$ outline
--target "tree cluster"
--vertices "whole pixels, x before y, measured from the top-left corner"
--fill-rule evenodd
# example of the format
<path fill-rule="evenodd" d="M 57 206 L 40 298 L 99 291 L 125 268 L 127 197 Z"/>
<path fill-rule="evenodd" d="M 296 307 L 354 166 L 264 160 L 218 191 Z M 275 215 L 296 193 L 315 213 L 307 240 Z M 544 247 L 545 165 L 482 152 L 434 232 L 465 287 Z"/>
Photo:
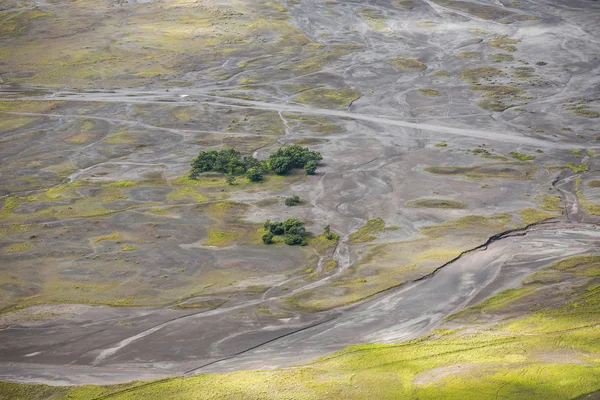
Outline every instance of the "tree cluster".
<path fill-rule="evenodd" d="M 312 151 L 307 148 L 297 145 L 293 145 L 280 148 L 269 156 L 268 162 L 271 170 L 279 175 L 284 175 L 295 168 L 304 168 L 308 175 L 313 175 L 315 172 L 318 164 L 323 158 L 320 152 L 316 151 Z"/>
<path fill-rule="evenodd" d="M 201 151 L 196 158 L 193 159 L 191 163 L 192 168 L 190 172 L 190 178 L 195 179 L 200 174 L 206 172 L 219 172 L 224 174 L 233 176 L 247 174 L 252 176 L 256 180 L 262 179 L 263 166 L 259 160 L 251 156 L 242 157 L 241 153 L 233 149 L 227 149 L 225 150 L 213 150 Z M 260 177 L 257 177 L 257 172 Z"/>
<path fill-rule="evenodd" d="M 263 243 L 268 244 L 272 243 L 274 236 L 284 236 L 284 242 L 288 245 L 299 245 L 304 246 L 308 244 L 306 237 L 307 233 L 303 221 L 295 218 L 291 218 L 281 222 L 272 222 L 268 219 L 264 224 L 265 233 L 262 237 Z"/>
<path fill-rule="evenodd" d="M 233 149 L 219 150 L 210 150 L 202 151 L 191 162 L 191 170 L 189 176 L 192 179 L 196 179 L 201 173 L 208 172 L 219 172 L 231 177 L 245 175 L 251 182 L 258 182 L 262 180 L 265 172 L 270 170 L 279 175 L 285 175 L 295 168 L 304 168 L 307 174 L 314 175 L 318 164 L 323 158 L 320 152 L 316 151 L 312 151 L 307 148 L 297 145 L 293 145 L 283 147 L 272 153 L 266 161 L 261 161 L 252 156 L 246 156 L 242 157 L 241 153 Z M 233 184 L 235 178 L 229 178 L 228 183 Z"/>

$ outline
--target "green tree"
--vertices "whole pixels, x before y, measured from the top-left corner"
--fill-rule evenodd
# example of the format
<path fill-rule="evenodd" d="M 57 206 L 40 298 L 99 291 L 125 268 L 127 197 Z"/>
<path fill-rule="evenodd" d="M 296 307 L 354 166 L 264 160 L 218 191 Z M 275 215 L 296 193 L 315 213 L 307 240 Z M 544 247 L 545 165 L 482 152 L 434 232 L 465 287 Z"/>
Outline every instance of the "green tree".
<path fill-rule="evenodd" d="M 314 175 L 316 172 L 317 167 L 317 163 L 314 161 L 308 161 L 304 167 L 305 172 L 309 175 Z"/>
<path fill-rule="evenodd" d="M 283 223 L 284 233 L 287 235 L 305 235 L 306 233 L 304 222 L 296 218 L 286 219 Z"/>
<path fill-rule="evenodd" d="M 263 180 L 263 174 L 262 170 L 258 167 L 252 167 L 246 171 L 246 176 L 250 182 L 258 182 Z"/>
<path fill-rule="evenodd" d="M 316 170 L 316 166 L 323 158 L 320 152 L 316 151 L 312 151 L 307 148 L 297 145 L 292 145 L 290 146 L 285 146 L 272 153 L 269 158 L 269 164 L 271 169 L 277 174 L 284 175 L 294 168 L 303 168 L 310 162 L 314 162 L 314 167 Z"/>
<path fill-rule="evenodd" d="M 262 240 L 264 244 L 270 244 L 273 242 L 273 238 L 274 236 L 271 232 L 267 232 L 262 236 Z"/>
<path fill-rule="evenodd" d="M 284 241 L 287 245 L 297 245 L 306 246 L 308 243 L 305 237 L 305 236 L 298 234 L 289 234 L 285 236 Z"/>
<path fill-rule="evenodd" d="M 226 175 L 226 181 L 228 185 L 234 185 L 234 184 L 236 180 L 235 174 L 234 176 L 232 173 Z"/>
<path fill-rule="evenodd" d="M 334 236 L 333 235 L 331 232 L 331 228 L 329 223 L 328 225 L 326 225 L 324 229 L 324 233 L 325 237 L 329 240 L 333 239 Z"/>
<path fill-rule="evenodd" d="M 269 159 L 269 163 L 270 169 L 274 172 L 279 175 L 286 175 L 293 167 L 293 166 L 289 158 L 283 157 L 274 157 Z"/>

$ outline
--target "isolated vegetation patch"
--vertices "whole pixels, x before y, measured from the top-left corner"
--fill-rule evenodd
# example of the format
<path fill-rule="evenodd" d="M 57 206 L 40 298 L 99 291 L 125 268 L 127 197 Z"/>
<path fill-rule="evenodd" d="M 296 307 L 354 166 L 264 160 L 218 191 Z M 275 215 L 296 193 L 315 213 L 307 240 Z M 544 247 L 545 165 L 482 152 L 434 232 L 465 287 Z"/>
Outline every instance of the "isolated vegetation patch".
<path fill-rule="evenodd" d="M 360 98 L 360 92 L 349 87 L 347 86 L 339 89 L 323 88 L 318 88 L 313 90 L 309 90 L 296 95 L 295 100 L 301 103 L 309 104 L 321 107 L 330 108 L 341 108 L 348 107 L 351 103 Z"/>
<path fill-rule="evenodd" d="M 446 199 L 417 199 L 406 202 L 406 207 L 421 208 L 429 208 L 452 209 L 463 209 L 466 207 L 466 203 L 454 200 Z"/>
<path fill-rule="evenodd" d="M 389 63 L 396 68 L 404 70 L 413 71 L 421 71 L 426 69 L 427 65 L 419 60 L 410 58 L 406 58 L 398 56 L 388 59 Z"/>
<path fill-rule="evenodd" d="M 500 163 L 496 164 L 487 164 L 472 166 L 439 166 L 427 167 L 423 170 L 427 172 L 438 175 L 460 175 L 475 179 L 486 178 L 530 179 L 532 179 L 536 170 L 536 166 L 525 164 Z"/>

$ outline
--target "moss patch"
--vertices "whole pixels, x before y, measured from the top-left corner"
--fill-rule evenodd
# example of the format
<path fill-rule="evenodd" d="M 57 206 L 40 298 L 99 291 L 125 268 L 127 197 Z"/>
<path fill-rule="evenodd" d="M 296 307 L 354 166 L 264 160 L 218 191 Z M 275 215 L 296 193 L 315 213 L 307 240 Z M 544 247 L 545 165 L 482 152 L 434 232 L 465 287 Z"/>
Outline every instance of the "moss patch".
<path fill-rule="evenodd" d="M 413 200 L 406 203 L 406 207 L 421 208 L 430 208 L 453 209 L 463 209 L 466 207 L 466 203 L 454 200 L 442 199 L 416 199 L 418 200 Z"/>
<path fill-rule="evenodd" d="M 388 59 L 388 63 L 395 67 L 395 68 L 410 71 L 421 71 L 427 68 L 426 64 L 416 59 L 400 57 L 399 56 Z"/>
<path fill-rule="evenodd" d="M 295 97 L 295 100 L 299 102 L 327 108 L 342 108 L 347 107 L 354 101 L 360 98 L 360 92 L 357 91 L 348 87 L 344 87 L 340 89 L 319 88 L 301 93 Z"/>
<path fill-rule="evenodd" d="M 383 232 L 385 228 L 385 224 L 382 218 L 375 218 L 374 219 L 370 219 L 358 230 L 350 235 L 350 243 L 361 243 L 371 241 L 376 239 L 376 234 Z"/>
<path fill-rule="evenodd" d="M 439 96 L 440 94 L 438 90 L 426 88 L 422 88 L 418 89 L 419 93 L 426 96 Z"/>
<path fill-rule="evenodd" d="M 427 167 L 423 170 L 427 172 L 438 175 L 461 175 L 472 179 L 491 178 L 524 179 L 532 179 L 536 169 L 534 165 L 507 163 L 501 163 L 497 164 L 487 164 L 472 166 L 445 166 Z"/>

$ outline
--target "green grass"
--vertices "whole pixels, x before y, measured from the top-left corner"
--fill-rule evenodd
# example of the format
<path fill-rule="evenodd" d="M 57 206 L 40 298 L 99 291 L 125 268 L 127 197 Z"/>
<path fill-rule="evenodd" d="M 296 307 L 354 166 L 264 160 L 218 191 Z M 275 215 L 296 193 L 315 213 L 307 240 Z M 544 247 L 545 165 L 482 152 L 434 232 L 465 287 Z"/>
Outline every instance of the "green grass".
<path fill-rule="evenodd" d="M 532 179 L 536 169 L 533 165 L 506 163 L 499 163 L 497 164 L 487 164 L 471 166 L 439 166 L 425 167 L 425 171 L 433 174 L 449 176 L 456 175 L 464 176 L 472 179 L 493 178 L 520 179 Z"/>
<path fill-rule="evenodd" d="M 361 97 L 359 92 L 347 86 L 339 89 L 320 88 L 303 92 L 295 97 L 296 101 L 303 103 L 331 108 L 341 108 L 349 106 L 354 101 Z"/>
<path fill-rule="evenodd" d="M 464 209 L 467 204 L 463 202 L 454 200 L 442 199 L 419 199 L 406 202 L 406 207 L 421 208 L 428 208 L 451 209 Z"/>
<path fill-rule="evenodd" d="M 498 76 L 502 76 L 503 72 L 496 68 L 488 66 L 482 66 L 484 67 L 467 68 L 462 71 L 460 75 L 461 79 L 471 82 L 475 83 L 482 79 L 488 79 L 492 77 Z"/>
<path fill-rule="evenodd" d="M 491 297 L 475 305 L 465 309 L 448 317 L 447 320 L 451 320 L 478 312 L 501 310 L 518 300 L 535 291 L 538 286 L 530 285 L 521 288 L 511 289 L 506 289 Z"/>
<path fill-rule="evenodd" d="M 456 54 L 456 57 L 463 58 L 475 59 L 479 60 L 481 57 L 481 53 L 472 51 L 468 51 L 470 52 L 461 52 Z"/>
<path fill-rule="evenodd" d="M 447 147 L 447 143 L 444 141 L 438 143 L 434 146 L 437 147 Z"/>
<path fill-rule="evenodd" d="M 434 96 L 432 97 L 439 96 L 440 94 L 438 90 L 426 88 L 421 88 L 417 90 L 423 95 L 428 96 Z"/>
<path fill-rule="evenodd" d="M 557 217 L 557 215 L 546 212 L 532 208 L 519 209 L 517 213 L 521 218 L 522 224 L 524 226 L 540 222 L 549 219 Z"/>
<path fill-rule="evenodd" d="M 490 55 L 490 59 L 495 62 L 507 62 L 514 61 L 514 56 L 510 54 L 500 53 L 495 53 L 497 54 L 492 54 Z"/>
<path fill-rule="evenodd" d="M 551 196 L 545 195 L 542 200 L 542 205 L 541 203 L 540 208 L 546 211 L 557 212 L 562 210 L 561 203 L 560 205 L 561 200 L 560 196 Z"/>
<path fill-rule="evenodd" d="M 355 243 L 361 243 L 371 241 L 376 239 L 376 234 L 384 231 L 385 225 L 383 219 L 379 218 L 375 218 L 373 219 L 369 219 L 361 228 L 350 235 L 350 242 L 354 244 Z"/>
<path fill-rule="evenodd" d="M 511 152 L 508 154 L 512 157 L 521 161 L 530 161 L 536 158 L 534 157 L 536 156 L 521 153 L 517 152 Z"/>
<path fill-rule="evenodd" d="M 395 67 L 395 68 L 410 71 L 418 71 L 425 70 L 428 66 L 426 64 L 416 59 L 407 58 L 401 57 L 394 57 L 389 59 L 388 58 L 388 63 Z"/>
<path fill-rule="evenodd" d="M 564 167 L 571 169 L 574 173 L 578 173 L 588 171 L 589 169 L 589 165 L 587 164 L 580 164 L 578 165 L 570 162 Z"/>
<path fill-rule="evenodd" d="M 247 371 L 168 378 L 146 383 L 138 382 L 103 387 L 91 385 L 69 387 L 0 383 L 0 395 L 15 400 L 55 399 L 84 400 L 100 398 L 112 393 L 108 398 L 118 400 L 179 399 L 273 399 L 304 400 L 327 399 L 394 399 L 447 400 L 476 398 L 522 400 L 573 399 L 600 390 L 600 344 L 597 339 L 600 334 L 600 284 L 588 284 L 572 293 L 566 301 L 548 301 L 549 305 L 504 322 L 493 322 L 488 325 L 466 324 L 472 329 L 464 330 L 444 325 L 429 335 L 402 343 L 353 345 L 304 365 L 288 368 L 263 371 Z M 545 289 L 535 282 L 521 288 L 504 291 L 452 318 L 479 315 L 483 312 L 500 315 L 512 307 L 535 299 Z M 549 270 L 574 271 L 585 270 L 599 256 L 586 256 L 567 260 L 546 268 Z M 256 313 L 268 316 L 272 311 L 262 307 Z M 561 296 L 548 287 L 547 293 Z"/>
<path fill-rule="evenodd" d="M 498 38 L 492 39 L 487 42 L 490 46 L 499 48 L 508 51 L 513 52 L 517 50 L 517 49 L 514 45 L 519 43 L 521 41 L 517 39 L 513 39 L 505 37 L 500 37 Z"/>

